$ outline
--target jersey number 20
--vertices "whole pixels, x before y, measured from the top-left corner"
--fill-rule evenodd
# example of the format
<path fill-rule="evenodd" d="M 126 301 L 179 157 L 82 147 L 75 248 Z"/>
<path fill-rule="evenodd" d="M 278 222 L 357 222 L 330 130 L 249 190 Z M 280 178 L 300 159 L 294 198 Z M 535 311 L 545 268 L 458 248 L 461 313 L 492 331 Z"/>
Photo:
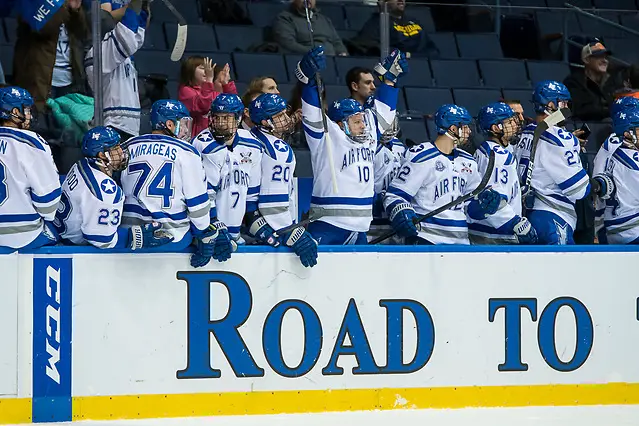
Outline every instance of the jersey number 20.
<path fill-rule="evenodd" d="M 138 198 L 140 192 L 144 186 L 148 186 L 146 192 L 149 197 L 158 197 L 162 198 L 162 208 L 170 208 L 174 192 L 172 181 L 173 179 L 173 162 L 165 162 L 155 174 L 148 185 L 146 184 L 153 169 L 147 162 L 133 164 L 129 166 L 129 174 L 141 173 L 133 189 L 133 195 Z"/>

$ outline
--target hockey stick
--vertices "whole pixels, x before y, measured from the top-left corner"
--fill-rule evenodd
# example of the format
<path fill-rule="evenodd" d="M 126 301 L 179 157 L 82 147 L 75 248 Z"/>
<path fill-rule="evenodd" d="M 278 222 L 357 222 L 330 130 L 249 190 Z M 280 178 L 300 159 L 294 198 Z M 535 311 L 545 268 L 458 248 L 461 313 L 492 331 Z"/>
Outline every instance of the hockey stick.
<path fill-rule="evenodd" d="M 180 61 L 184 53 L 186 46 L 187 41 L 188 29 L 187 23 L 183 16 L 180 14 L 169 0 L 162 0 L 171 13 L 178 19 L 178 24 L 177 35 L 174 47 L 170 59 L 175 62 Z"/>
<path fill-rule="evenodd" d="M 330 168 L 333 192 L 336 194 L 339 192 L 333 155 L 332 142 L 329 133 L 329 129 L 327 123 L 327 119 L 325 109 L 325 103 L 322 96 L 322 88 L 323 86 L 320 73 L 316 72 L 315 76 L 322 117 L 323 128 L 325 137 L 325 142 L 329 159 L 329 164 Z M 314 33 L 311 21 L 310 8 L 309 0 L 304 0 L 305 10 L 307 23 L 310 34 L 312 47 L 315 47 Z"/>
<path fill-rule="evenodd" d="M 417 224 L 427 219 L 435 216 L 447 210 L 478 196 L 481 192 L 485 190 L 494 171 L 495 157 L 495 152 L 491 150 L 489 157 L 489 160 L 486 171 L 479 185 L 470 193 L 460 197 L 453 201 L 428 213 L 413 219 L 413 223 Z M 393 237 L 397 232 L 394 230 L 375 239 L 368 243 L 368 245 L 373 245 L 384 241 L 389 238 Z"/>
<path fill-rule="evenodd" d="M 562 109 L 559 109 L 548 116 L 542 122 L 537 125 L 533 134 L 533 140 L 532 140 L 530 157 L 524 186 L 529 189 L 532 181 L 532 177 L 536 152 L 539 140 L 543 133 L 551 127 L 571 117 L 571 112 L 567 107 Z"/>

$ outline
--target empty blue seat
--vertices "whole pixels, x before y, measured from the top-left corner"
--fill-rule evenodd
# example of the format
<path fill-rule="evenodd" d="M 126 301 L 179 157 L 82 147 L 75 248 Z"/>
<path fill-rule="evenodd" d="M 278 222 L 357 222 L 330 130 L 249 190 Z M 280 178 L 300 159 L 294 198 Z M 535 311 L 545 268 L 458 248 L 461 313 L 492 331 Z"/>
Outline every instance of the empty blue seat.
<path fill-rule="evenodd" d="M 280 93 L 281 98 L 282 97 L 289 102 L 291 101 L 294 88 L 295 88 L 296 84 L 281 83 L 281 85 L 278 80 L 278 89 Z"/>
<path fill-rule="evenodd" d="M 625 37 L 630 35 L 624 31 L 607 24 L 586 16 L 578 15 L 578 19 L 585 34 L 595 37 L 605 38 L 608 37 Z M 617 24 L 621 23 L 620 22 L 618 13 L 611 13 L 599 12 L 598 16 L 609 20 Z"/>
<path fill-rule="evenodd" d="M 430 118 L 426 118 L 426 125 L 429 136 L 430 141 L 434 141 L 437 137 L 438 136 L 437 129 L 434 122 L 434 119 Z"/>
<path fill-rule="evenodd" d="M 425 115 L 433 115 L 441 105 L 453 103 L 453 98 L 450 89 L 436 88 L 422 88 L 406 87 L 405 89 L 407 106 L 409 111 L 415 111 Z"/>
<path fill-rule="evenodd" d="M 473 117 L 476 117 L 479 112 L 480 108 L 490 103 L 497 102 L 501 99 L 502 95 L 501 91 L 494 89 L 453 89 L 453 93 L 456 104 L 465 107 Z"/>
<path fill-rule="evenodd" d="M 278 14 L 287 8 L 289 4 L 262 2 L 250 2 L 247 6 L 249 16 L 254 25 L 261 27 L 271 26 Z"/>
<path fill-rule="evenodd" d="M 218 50 L 217 47 L 217 43 L 213 27 L 209 25 L 188 25 L 188 32 L 186 50 L 193 51 L 213 52 Z M 171 48 L 172 49 L 176 38 L 178 25 L 174 23 L 165 23 L 164 25 L 166 34 Z"/>
<path fill-rule="evenodd" d="M 636 29 L 639 25 L 639 13 L 630 14 L 624 13 L 625 14 L 621 14 L 620 18 L 621 24 L 632 29 Z"/>
<path fill-rule="evenodd" d="M 503 58 L 503 54 L 500 42 L 497 34 L 480 34 L 475 33 L 471 34 L 457 34 L 456 36 L 460 54 L 460 57 L 466 59 L 496 59 Z"/>
<path fill-rule="evenodd" d="M 250 26 L 230 26 L 216 25 L 215 30 L 220 50 L 226 52 L 232 52 L 238 50 L 245 51 L 253 45 L 263 42 L 263 29 L 258 27 Z"/>
<path fill-rule="evenodd" d="M 526 7 L 524 6 L 541 7 L 546 7 L 546 3 L 545 0 L 509 0 L 510 4 L 513 6 Z"/>
<path fill-rule="evenodd" d="M 265 54 L 247 53 L 235 52 L 233 56 L 236 72 L 238 76 L 238 80 L 247 82 L 259 75 L 268 75 L 274 77 L 276 81 L 284 83 L 288 82 L 288 76 L 282 55 L 276 54 Z"/>
<path fill-rule="evenodd" d="M 553 34 L 564 34 L 564 14 L 567 14 L 568 22 L 568 35 L 578 34 L 582 32 L 581 27 L 574 13 L 566 11 L 536 11 L 536 21 L 540 36 L 543 36 Z"/>
<path fill-rule="evenodd" d="M 447 33 L 442 32 L 438 33 L 427 34 L 428 36 L 433 42 L 439 50 L 441 59 L 455 59 L 459 58 L 458 48 L 456 42 L 454 33 Z"/>
<path fill-rule="evenodd" d="M 8 45 L 0 45 L 0 63 L 2 63 L 3 70 L 6 77 L 12 75 L 13 71 L 14 51 L 14 46 Z"/>
<path fill-rule="evenodd" d="M 327 102 L 330 103 L 347 98 L 351 95 L 346 85 L 328 85 L 325 86 Z"/>
<path fill-rule="evenodd" d="M 180 0 L 179 5 L 175 7 L 185 19 L 189 25 L 201 23 L 198 4 L 196 0 Z M 172 14 L 163 2 L 159 1 L 153 4 L 151 8 L 152 19 L 156 22 L 177 22 L 177 18 Z"/>
<path fill-rule="evenodd" d="M 6 40 L 6 44 L 14 44 L 16 40 L 17 36 L 17 32 L 18 24 L 17 20 L 12 18 L 4 18 L 4 22 L 6 37 L 0 37 L 1 40 L 3 40 L 3 44 Z M 14 8 L 17 9 L 19 8 Z"/>
<path fill-rule="evenodd" d="M 238 95 L 241 97 L 245 94 L 248 88 L 248 83 L 238 82 L 236 80 L 235 84 Z"/>
<path fill-rule="evenodd" d="M 164 74 L 170 79 L 177 79 L 180 71 L 180 62 L 175 62 L 171 61 L 169 52 L 159 51 L 137 51 L 134 56 L 135 65 L 139 75 L 160 74 Z"/>
<path fill-rule="evenodd" d="M 480 86 L 480 79 L 476 61 L 458 60 L 432 60 L 431 63 L 433 74 L 437 86 L 448 87 L 471 87 Z"/>
<path fill-rule="evenodd" d="M 157 25 L 151 25 L 149 29 L 146 30 L 144 44 L 142 48 L 148 50 L 158 50 L 165 51 L 167 50 L 167 46 L 165 34 L 163 26 Z M 172 34 L 172 39 L 174 43 L 175 38 L 175 34 Z"/>
<path fill-rule="evenodd" d="M 485 87 L 500 88 L 526 88 L 530 86 L 524 61 L 514 60 L 480 60 L 478 63 Z"/>
<path fill-rule="evenodd" d="M 533 85 L 542 80 L 553 80 L 561 82 L 569 75 L 570 71 L 568 65 L 563 62 L 546 62 L 528 61 L 527 65 L 528 67 L 530 79 Z"/>
<path fill-rule="evenodd" d="M 435 32 L 436 30 L 435 24 L 429 7 L 424 6 L 417 4 L 415 4 L 410 6 L 407 12 L 407 16 L 416 18 L 415 19 L 419 22 L 425 32 Z"/>
<path fill-rule="evenodd" d="M 178 99 L 178 88 L 179 84 L 177 80 L 168 80 L 167 84 L 167 88 L 171 99 Z"/>
<path fill-rule="evenodd" d="M 364 6 L 346 5 L 345 8 L 345 12 L 348 24 L 350 29 L 358 31 L 362 29 L 364 25 L 378 9 L 376 7 L 368 6 Z"/>
<path fill-rule="evenodd" d="M 534 117 L 535 115 L 534 108 L 532 102 L 532 90 L 517 90 L 503 89 L 503 96 L 505 100 L 520 101 L 521 104 L 524 110 L 524 115 L 527 117 Z"/>
<path fill-rule="evenodd" d="M 334 27 L 338 30 L 347 29 L 346 20 L 344 12 L 342 5 L 338 4 L 322 3 L 317 5 L 319 12 L 323 14 L 330 19 Z"/>
<path fill-rule="evenodd" d="M 339 80 L 337 73 L 335 65 L 335 61 L 333 57 L 327 56 L 326 59 L 326 69 L 322 70 L 321 75 L 322 81 L 326 84 L 332 85 L 333 84 L 339 84 L 343 82 Z M 294 72 L 296 68 L 297 64 L 301 59 L 303 55 L 285 55 L 285 59 L 286 69 L 288 71 L 289 79 L 291 82 L 297 81 Z"/>
<path fill-rule="evenodd" d="M 632 63 L 639 63 L 639 52 L 636 47 L 636 41 L 632 38 L 623 38 L 619 39 L 615 38 L 607 38 L 605 44 L 607 48 L 611 50 L 614 56 L 619 58 L 627 62 Z"/>
<path fill-rule="evenodd" d="M 399 125 L 400 129 L 399 139 L 405 142 L 408 138 L 409 139 L 416 143 L 421 143 L 429 140 L 424 120 L 421 116 L 420 118 L 406 119 L 400 119 Z"/>
<path fill-rule="evenodd" d="M 401 85 L 404 86 L 429 87 L 433 85 L 429 61 L 425 59 L 414 58 L 409 60 L 410 72 L 406 76 L 401 79 Z"/>
<path fill-rule="evenodd" d="M 594 6 L 598 9 L 603 9 L 624 10 L 631 10 L 636 11 L 637 7 L 632 0 L 593 0 Z"/>
<path fill-rule="evenodd" d="M 591 8 L 592 6 L 592 1 L 590 0 L 570 0 L 569 3 L 581 8 Z M 565 8 L 564 3 L 566 3 L 566 0 L 547 0 L 547 5 L 548 7 L 552 7 Z"/>
<path fill-rule="evenodd" d="M 347 73 L 351 68 L 358 67 L 363 67 L 368 68 L 372 70 L 375 65 L 379 62 L 379 58 L 373 57 L 335 57 L 335 62 L 338 76 L 341 82 L 345 82 L 345 78 Z"/>

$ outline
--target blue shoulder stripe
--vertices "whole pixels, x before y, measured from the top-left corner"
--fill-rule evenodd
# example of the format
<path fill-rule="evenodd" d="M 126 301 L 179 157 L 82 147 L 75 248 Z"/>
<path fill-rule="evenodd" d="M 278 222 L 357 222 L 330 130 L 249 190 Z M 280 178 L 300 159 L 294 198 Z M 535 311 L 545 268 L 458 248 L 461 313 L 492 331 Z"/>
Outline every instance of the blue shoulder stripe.
<path fill-rule="evenodd" d="M 563 142 L 561 140 L 551 133 L 547 131 L 544 131 L 539 139 L 547 142 L 553 145 L 560 146 L 564 146 Z"/>
<path fill-rule="evenodd" d="M 123 193 L 122 189 L 118 186 L 116 192 L 116 194 L 114 200 L 114 204 L 115 204 L 119 203 L 122 199 L 123 197 Z"/>
<path fill-rule="evenodd" d="M 623 149 L 617 149 L 613 155 L 613 157 L 619 161 L 621 163 L 628 168 L 632 170 L 639 171 L 639 167 L 635 161 L 631 158 L 624 152 L 623 153 Z"/>
<path fill-rule="evenodd" d="M 263 134 L 259 129 L 255 129 L 253 133 L 260 142 L 261 144 L 261 150 L 271 157 L 271 158 L 276 159 L 276 154 L 274 149 L 270 143 L 266 135 Z"/>
<path fill-rule="evenodd" d="M 467 152 L 457 148 L 455 150 L 458 156 L 468 159 L 470 159 L 474 161 L 474 157 L 472 156 L 468 153 Z"/>
<path fill-rule="evenodd" d="M 513 164 L 514 162 L 515 164 L 515 158 L 513 154 L 509 152 L 506 152 L 507 156 L 506 160 L 504 162 L 504 166 L 508 166 Z"/>
<path fill-rule="evenodd" d="M 17 141 L 28 145 L 34 148 L 39 150 L 46 151 L 43 142 L 25 132 L 19 130 L 6 127 L 0 127 L 0 137 L 8 137 Z"/>
<path fill-rule="evenodd" d="M 218 152 L 226 148 L 226 146 L 215 141 L 212 141 L 214 142 L 210 142 L 202 151 L 202 154 L 209 154 Z"/>
<path fill-rule="evenodd" d="M 478 150 L 487 157 L 489 157 L 489 153 L 491 150 L 491 148 L 487 141 L 485 141 L 479 146 Z"/>
<path fill-rule="evenodd" d="M 42 195 L 44 196 L 39 196 L 32 192 L 31 193 L 31 199 L 35 202 L 41 204 L 49 203 L 53 201 L 61 195 L 61 190 L 62 189 L 58 188 L 48 194 Z"/>
<path fill-rule="evenodd" d="M 81 160 L 77 163 L 80 174 L 91 192 L 95 197 L 101 201 L 103 201 L 102 193 L 101 189 L 96 180 L 90 165 L 86 158 Z"/>
<path fill-rule="evenodd" d="M 237 144 L 242 145 L 250 147 L 257 149 L 261 152 L 263 151 L 263 145 L 258 142 L 254 140 L 238 137 Z"/>
<path fill-rule="evenodd" d="M 308 126 L 305 124 L 303 124 L 304 129 L 306 133 L 308 133 L 311 137 L 315 139 L 320 140 L 324 137 L 324 132 L 317 132 L 313 130 Z"/>
<path fill-rule="evenodd" d="M 428 160 L 436 157 L 440 155 L 440 151 L 436 148 L 432 148 L 424 151 L 418 154 L 410 160 L 412 161 L 410 162 L 417 163 L 421 163 Z"/>

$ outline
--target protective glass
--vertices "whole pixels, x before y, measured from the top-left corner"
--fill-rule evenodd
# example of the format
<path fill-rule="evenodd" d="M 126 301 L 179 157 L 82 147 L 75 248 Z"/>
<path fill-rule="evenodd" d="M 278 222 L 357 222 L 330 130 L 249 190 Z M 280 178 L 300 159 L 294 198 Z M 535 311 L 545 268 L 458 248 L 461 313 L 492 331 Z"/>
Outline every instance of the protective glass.
<path fill-rule="evenodd" d="M 221 141 L 227 141 L 234 137 L 239 127 L 239 121 L 236 115 L 232 113 L 219 113 L 210 115 L 209 125 L 215 139 Z"/>
<path fill-rule="evenodd" d="M 293 119 L 289 115 L 286 111 L 282 111 L 275 115 L 271 118 L 272 132 L 273 135 L 281 139 L 285 139 L 294 131 L 295 123 Z"/>
<path fill-rule="evenodd" d="M 193 124 L 193 119 L 190 117 L 183 117 L 177 122 L 175 132 L 177 138 L 181 140 L 189 142 L 191 141 Z"/>
<path fill-rule="evenodd" d="M 107 158 L 107 164 L 102 164 L 112 172 L 116 171 L 122 171 L 126 169 L 128 165 L 129 160 L 129 156 L 128 149 L 124 147 L 120 143 L 104 152 L 104 153 Z"/>
<path fill-rule="evenodd" d="M 350 138 L 356 142 L 360 143 L 364 143 L 370 140 L 370 135 L 366 132 L 367 126 L 367 121 L 365 113 L 356 113 L 346 118 L 344 131 Z"/>

